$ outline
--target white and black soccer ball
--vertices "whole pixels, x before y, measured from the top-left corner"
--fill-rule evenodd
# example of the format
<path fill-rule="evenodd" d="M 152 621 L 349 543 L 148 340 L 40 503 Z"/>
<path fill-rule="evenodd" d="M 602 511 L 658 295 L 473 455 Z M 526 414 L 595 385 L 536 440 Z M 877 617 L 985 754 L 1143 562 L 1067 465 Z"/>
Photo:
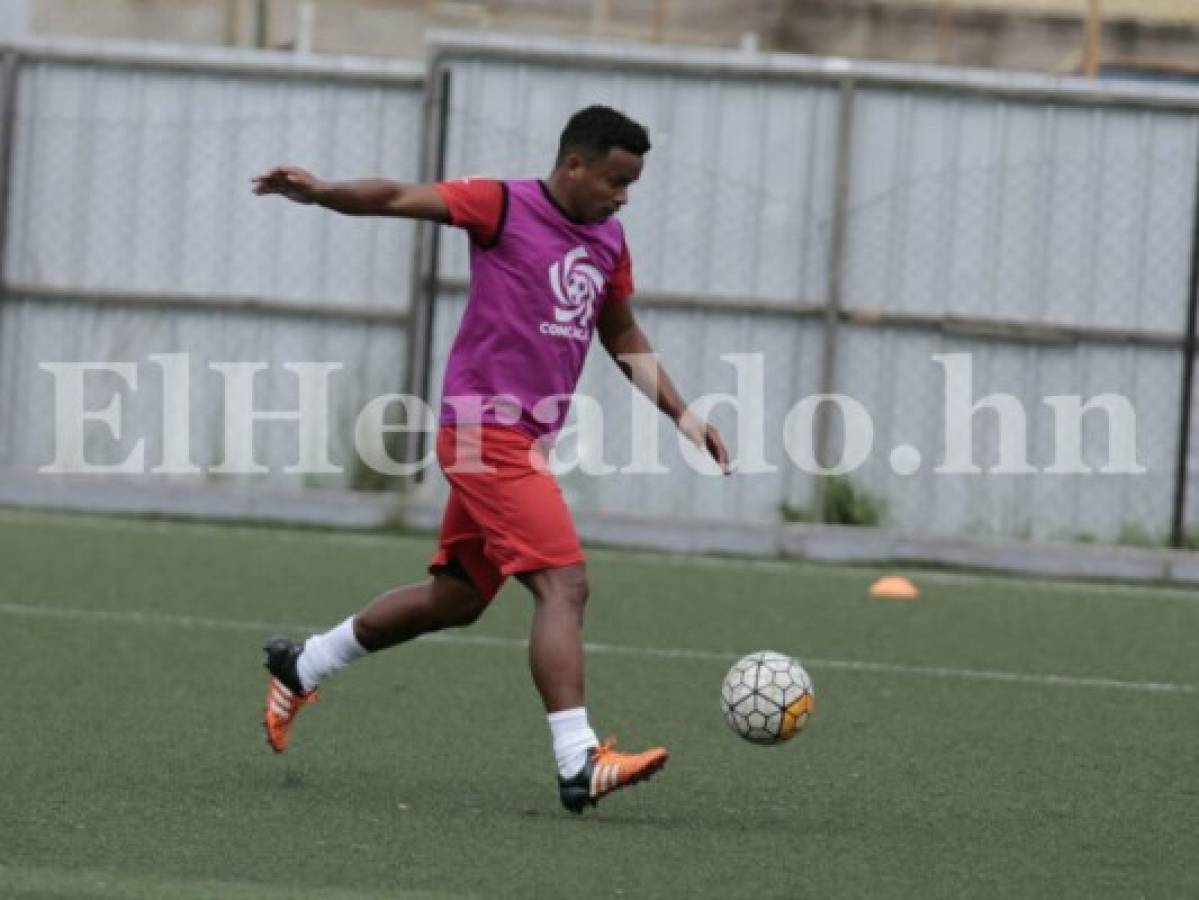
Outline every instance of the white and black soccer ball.
<path fill-rule="evenodd" d="M 796 659 L 774 651 L 762 651 L 745 656 L 733 665 L 725 677 L 721 693 L 721 706 L 730 728 L 741 737 L 756 744 L 771 745 L 790 740 L 805 727 L 814 708 L 813 684 L 808 674 Z"/>

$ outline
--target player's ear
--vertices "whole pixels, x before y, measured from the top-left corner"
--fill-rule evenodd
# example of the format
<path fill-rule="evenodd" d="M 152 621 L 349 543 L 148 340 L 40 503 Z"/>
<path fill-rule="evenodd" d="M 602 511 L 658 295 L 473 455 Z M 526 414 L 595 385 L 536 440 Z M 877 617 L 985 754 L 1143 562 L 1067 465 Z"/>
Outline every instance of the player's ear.
<path fill-rule="evenodd" d="M 578 178 L 586 167 L 587 161 L 580 153 L 571 151 L 565 156 L 564 163 L 568 176 L 574 179 Z"/>

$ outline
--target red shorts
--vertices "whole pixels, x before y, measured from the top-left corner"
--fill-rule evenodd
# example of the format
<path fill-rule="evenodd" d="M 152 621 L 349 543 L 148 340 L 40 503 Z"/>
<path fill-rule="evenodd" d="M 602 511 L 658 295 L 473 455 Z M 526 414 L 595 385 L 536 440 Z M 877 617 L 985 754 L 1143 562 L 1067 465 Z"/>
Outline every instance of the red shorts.
<path fill-rule="evenodd" d="M 585 559 L 568 507 L 539 445 L 529 434 L 514 428 L 488 426 L 442 426 L 438 433 L 436 455 L 451 488 L 441 527 L 439 547 L 429 569 L 435 575 L 454 560 L 467 572 L 477 590 L 490 601 L 510 575 L 581 564 Z M 480 463 L 493 471 L 478 471 Z"/>

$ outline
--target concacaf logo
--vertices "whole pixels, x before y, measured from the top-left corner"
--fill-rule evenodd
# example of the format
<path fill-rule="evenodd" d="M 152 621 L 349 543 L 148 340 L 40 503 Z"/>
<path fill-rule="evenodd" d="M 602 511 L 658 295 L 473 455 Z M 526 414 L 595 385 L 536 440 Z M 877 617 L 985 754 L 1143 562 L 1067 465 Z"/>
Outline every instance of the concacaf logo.
<path fill-rule="evenodd" d="M 605 279 L 602 273 L 588 261 L 589 257 L 585 247 L 579 246 L 568 253 L 562 261 L 553 263 L 549 271 L 549 277 L 558 305 L 554 310 L 556 323 L 582 329 L 588 329 L 595 311 L 595 306 L 604 289 Z"/>

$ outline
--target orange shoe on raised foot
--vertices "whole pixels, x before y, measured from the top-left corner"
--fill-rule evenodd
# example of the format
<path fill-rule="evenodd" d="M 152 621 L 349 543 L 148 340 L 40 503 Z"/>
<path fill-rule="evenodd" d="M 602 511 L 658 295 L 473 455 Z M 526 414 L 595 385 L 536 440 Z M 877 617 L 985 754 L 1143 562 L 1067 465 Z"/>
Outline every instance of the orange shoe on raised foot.
<path fill-rule="evenodd" d="M 578 815 L 588 805 L 595 806 L 598 800 L 614 791 L 649 778 L 663 767 L 669 758 L 668 752 L 662 748 L 654 748 L 638 754 L 625 754 L 614 750 L 615 739 L 608 739 L 603 744 L 588 751 L 588 760 L 578 774 L 568 779 L 559 777 L 560 798 L 565 808 Z"/>
<path fill-rule="evenodd" d="M 266 654 L 265 666 L 269 672 L 268 687 L 263 723 L 267 742 L 276 753 L 282 753 L 287 749 L 292 722 L 305 705 L 318 699 L 317 691 L 302 691 L 296 668 L 296 661 L 303 649 L 303 643 L 296 644 L 288 638 L 272 638 L 263 648 Z"/>

